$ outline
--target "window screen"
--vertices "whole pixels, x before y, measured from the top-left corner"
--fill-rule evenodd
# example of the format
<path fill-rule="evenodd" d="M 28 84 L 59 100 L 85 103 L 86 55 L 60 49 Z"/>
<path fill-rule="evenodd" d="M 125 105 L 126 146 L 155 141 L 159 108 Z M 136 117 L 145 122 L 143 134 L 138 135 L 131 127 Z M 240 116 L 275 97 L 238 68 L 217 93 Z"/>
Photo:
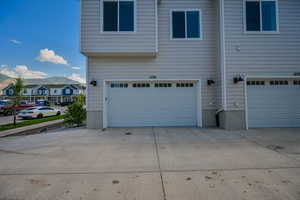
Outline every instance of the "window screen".
<path fill-rule="evenodd" d="M 134 3 L 131 1 L 120 1 L 119 4 L 120 8 L 119 6 L 119 31 L 134 31 Z"/>
<path fill-rule="evenodd" d="M 186 13 L 187 21 L 187 37 L 190 38 L 199 38 L 200 36 L 200 28 L 199 23 L 200 25 L 199 18 L 199 12 L 197 11 L 189 11 Z"/>
<path fill-rule="evenodd" d="M 263 1 L 261 5 L 262 9 L 262 30 L 265 31 L 276 31 L 276 6 L 274 1 Z"/>

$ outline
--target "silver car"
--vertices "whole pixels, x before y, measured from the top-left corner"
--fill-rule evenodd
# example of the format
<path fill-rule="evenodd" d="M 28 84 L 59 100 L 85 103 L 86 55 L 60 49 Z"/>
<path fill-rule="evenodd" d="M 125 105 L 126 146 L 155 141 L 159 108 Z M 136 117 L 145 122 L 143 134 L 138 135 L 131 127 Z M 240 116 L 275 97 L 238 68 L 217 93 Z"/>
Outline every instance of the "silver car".
<path fill-rule="evenodd" d="M 18 117 L 25 119 L 32 118 L 40 118 L 52 116 L 59 115 L 61 114 L 61 110 L 59 109 L 47 106 L 40 106 L 36 107 L 33 107 L 22 110 L 19 112 Z"/>

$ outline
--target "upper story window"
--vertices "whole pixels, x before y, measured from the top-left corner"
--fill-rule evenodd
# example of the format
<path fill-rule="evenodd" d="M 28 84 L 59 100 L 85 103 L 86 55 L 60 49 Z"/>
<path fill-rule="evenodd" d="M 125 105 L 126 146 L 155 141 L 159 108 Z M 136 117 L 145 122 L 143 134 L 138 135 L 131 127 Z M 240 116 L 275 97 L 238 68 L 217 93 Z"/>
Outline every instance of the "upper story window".
<path fill-rule="evenodd" d="M 245 31 L 250 32 L 277 32 L 278 30 L 278 15 L 277 4 L 277 0 L 245 0 Z"/>
<path fill-rule="evenodd" d="M 65 94 L 71 94 L 71 89 L 70 88 L 66 88 L 65 90 Z"/>
<path fill-rule="evenodd" d="M 133 32 L 135 31 L 134 24 L 134 0 L 103 0 L 103 31 L 106 32 Z"/>
<path fill-rule="evenodd" d="M 171 27 L 172 32 L 171 35 L 172 39 L 202 39 L 201 20 L 201 11 L 199 10 L 192 9 L 190 10 L 172 10 L 171 13 L 171 23 L 172 29 Z"/>

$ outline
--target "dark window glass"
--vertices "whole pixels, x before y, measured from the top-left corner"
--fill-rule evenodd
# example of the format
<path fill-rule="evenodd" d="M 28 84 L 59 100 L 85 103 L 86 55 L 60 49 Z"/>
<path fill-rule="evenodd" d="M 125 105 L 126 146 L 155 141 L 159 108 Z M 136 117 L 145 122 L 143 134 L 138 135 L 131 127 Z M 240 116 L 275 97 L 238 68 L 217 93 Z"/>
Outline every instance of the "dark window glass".
<path fill-rule="evenodd" d="M 120 1 L 119 4 L 119 31 L 134 31 L 134 3 L 131 1 Z"/>
<path fill-rule="evenodd" d="M 187 19 L 187 37 L 190 38 L 199 38 L 200 36 L 200 29 L 199 12 L 197 11 L 187 11 L 186 15 Z"/>
<path fill-rule="evenodd" d="M 185 38 L 185 12 L 180 11 L 176 11 L 172 13 L 172 28 L 173 38 Z"/>
<path fill-rule="evenodd" d="M 103 30 L 106 31 L 117 31 L 118 29 L 118 2 L 105 2 L 104 0 L 103 7 Z"/>
<path fill-rule="evenodd" d="M 246 30 L 249 31 L 260 31 L 260 6 L 259 2 L 253 2 L 250 1 L 246 2 Z"/>
<path fill-rule="evenodd" d="M 265 31 L 276 31 L 277 27 L 276 22 L 276 5 L 274 1 L 263 1 L 261 2 L 262 12 L 262 30 Z"/>

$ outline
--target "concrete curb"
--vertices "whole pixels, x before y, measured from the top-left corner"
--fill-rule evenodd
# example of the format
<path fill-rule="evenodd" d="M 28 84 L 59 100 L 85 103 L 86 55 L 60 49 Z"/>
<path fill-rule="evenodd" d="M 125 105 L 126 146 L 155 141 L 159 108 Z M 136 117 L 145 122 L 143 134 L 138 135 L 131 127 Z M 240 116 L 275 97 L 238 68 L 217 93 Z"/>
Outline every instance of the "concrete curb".
<path fill-rule="evenodd" d="M 50 121 L 41 123 L 28 126 L 18 128 L 4 131 L 0 132 L 0 138 L 3 137 L 10 136 L 23 135 L 34 134 L 42 132 L 42 130 L 46 129 L 47 130 L 62 127 L 63 125 L 63 119 L 59 119 L 59 120 Z"/>

